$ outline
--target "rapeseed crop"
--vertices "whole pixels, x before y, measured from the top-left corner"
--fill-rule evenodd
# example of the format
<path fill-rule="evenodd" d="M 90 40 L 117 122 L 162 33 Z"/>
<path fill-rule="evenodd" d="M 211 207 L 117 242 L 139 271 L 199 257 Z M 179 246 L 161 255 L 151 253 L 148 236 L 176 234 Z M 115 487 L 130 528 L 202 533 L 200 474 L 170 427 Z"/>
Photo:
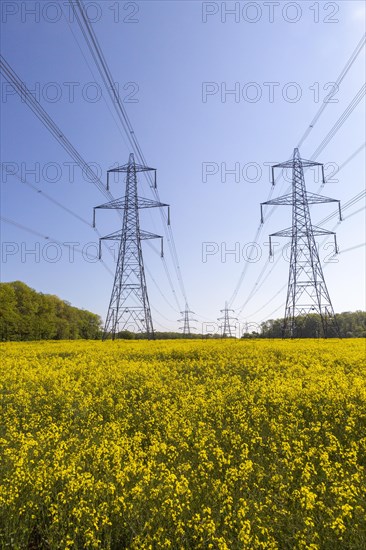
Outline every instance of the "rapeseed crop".
<path fill-rule="evenodd" d="M 0 447 L 0 547 L 14 549 L 220 549 L 310 549 L 366 549 L 366 377 L 364 340 L 240 341 L 216 341 L 48 342 L 3 344 L 0 383 L 1 406 Z"/>

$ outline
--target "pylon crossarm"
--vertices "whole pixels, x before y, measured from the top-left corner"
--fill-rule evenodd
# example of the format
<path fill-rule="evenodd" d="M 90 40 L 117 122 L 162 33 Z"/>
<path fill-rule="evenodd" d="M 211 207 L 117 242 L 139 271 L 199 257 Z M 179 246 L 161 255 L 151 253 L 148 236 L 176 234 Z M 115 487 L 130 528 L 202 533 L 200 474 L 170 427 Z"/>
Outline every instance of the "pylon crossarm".
<path fill-rule="evenodd" d="M 158 238 L 164 238 L 160 235 L 159 235 L 149 232 L 142 230 L 140 230 L 140 236 L 141 240 L 153 239 Z"/>
<path fill-rule="evenodd" d="M 282 163 L 280 163 L 273 165 L 273 168 L 293 168 L 293 167 L 296 162 L 300 162 L 304 166 L 302 167 L 319 166 L 324 166 L 322 165 L 324 164 L 313 161 L 305 159 L 299 158 L 295 159 L 291 159 Z"/>
<path fill-rule="evenodd" d="M 287 228 L 274 233 L 273 233 L 269 235 L 270 238 L 275 236 L 282 237 L 291 237 L 292 235 L 292 228 Z"/>
<path fill-rule="evenodd" d="M 291 161 L 289 161 L 284 163 L 283 163 L 272 166 L 272 180 L 271 182 L 273 188 L 275 185 L 274 169 L 277 168 L 293 168 L 293 165 Z"/>
<path fill-rule="evenodd" d="M 303 167 L 318 166 L 324 166 L 322 165 L 324 164 L 313 161 L 301 158 L 300 160 L 303 166 Z"/>
<path fill-rule="evenodd" d="M 131 163 L 129 162 L 125 164 L 111 169 L 107 171 L 107 174 L 115 172 L 128 172 L 131 168 L 132 167 L 136 172 L 149 171 L 155 171 L 156 173 L 156 169 L 148 166 L 135 163 Z"/>
<path fill-rule="evenodd" d="M 292 205 L 292 196 L 290 193 L 289 195 L 285 195 L 281 197 L 274 199 L 261 203 L 260 204 L 260 211 L 261 215 L 260 222 L 262 224 L 264 223 L 263 206 L 268 205 Z"/>
<path fill-rule="evenodd" d="M 339 200 L 309 192 L 307 192 L 307 195 L 308 203 L 311 204 L 336 202 L 340 203 L 340 201 Z"/>
<path fill-rule="evenodd" d="M 115 199 L 106 203 L 94 207 L 93 212 L 93 227 L 95 227 L 95 217 L 96 219 L 95 213 L 96 209 L 115 209 L 124 210 L 126 203 L 126 197 L 120 197 L 122 198 Z M 140 209 L 158 207 L 168 207 L 167 225 L 170 225 L 170 205 L 153 200 L 144 198 L 142 197 L 138 197 L 138 208 Z"/>
<path fill-rule="evenodd" d="M 167 207 L 167 225 L 170 226 L 170 205 L 165 203 L 161 203 L 161 202 L 148 199 L 142 197 L 138 197 L 138 207 L 139 209 L 156 207 Z"/>
<path fill-rule="evenodd" d="M 109 190 L 109 173 L 127 173 L 127 178 L 129 173 L 133 171 L 136 175 L 137 172 L 143 172 L 154 171 L 154 180 L 152 186 L 150 182 L 150 187 L 157 188 L 156 175 L 156 169 L 145 165 L 136 163 L 134 158 L 134 154 L 132 152 L 129 157 L 129 161 L 125 164 L 111 169 L 107 171 L 107 190 Z"/>
<path fill-rule="evenodd" d="M 110 234 L 99 239 L 99 253 L 98 258 L 101 259 L 102 255 L 101 244 L 103 240 L 120 240 L 122 235 L 122 231 L 117 231 L 115 232 Z"/>
<path fill-rule="evenodd" d="M 292 168 L 293 166 L 293 161 L 291 158 L 291 160 L 280 163 L 273 165 L 273 168 Z"/>
<path fill-rule="evenodd" d="M 154 173 L 154 177 L 153 184 L 149 186 L 157 189 L 157 175 L 156 177 L 157 169 L 153 168 L 147 166 L 134 163 L 134 164 L 127 163 L 127 164 L 118 167 L 110 170 L 107 173 L 107 190 L 109 190 L 109 173 L 126 173 L 133 167 L 134 171 L 137 172 L 144 172 L 153 171 Z"/>
<path fill-rule="evenodd" d="M 122 231 L 120 230 L 115 232 L 114 232 L 105 236 L 100 238 L 99 240 L 117 240 L 121 239 L 122 233 Z"/>
<path fill-rule="evenodd" d="M 163 241 L 163 237 L 160 235 L 159 235 L 142 230 L 140 230 L 140 236 L 141 240 L 145 240 L 159 238 L 161 239 L 161 258 L 165 257 L 164 256 Z"/>
<path fill-rule="evenodd" d="M 293 199 L 292 194 L 288 194 L 263 202 L 262 205 L 292 205 L 292 203 Z"/>
<path fill-rule="evenodd" d="M 272 186 L 276 185 L 275 184 L 274 177 L 274 169 L 277 168 L 289 168 L 293 169 L 296 161 L 301 163 L 303 167 L 317 166 L 321 166 L 322 168 L 322 176 L 323 184 L 325 184 L 324 171 L 324 164 L 313 161 L 304 159 L 302 159 L 299 157 L 295 160 L 294 158 L 285 162 L 272 165 Z"/>
<path fill-rule="evenodd" d="M 272 165 L 271 169 L 272 179 L 271 183 L 274 188 L 275 183 L 274 172 L 275 167 L 276 168 L 292 168 L 293 164 L 292 165 L 292 161 L 286 161 L 288 162 L 281 163 L 274 165 Z"/>
<path fill-rule="evenodd" d="M 93 228 L 95 228 L 96 215 L 95 211 L 97 210 L 95 209 L 121 209 L 121 210 L 125 208 L 125 197 L 122 197 L 101 205 L 99 205 L 93 208 Z"/>
<path fill-rule="evenodd" d="M 169 207 L 169 205 L 165 203 L 162 203 L 158 201 L 141 197 L 138 197 L 138 208 L 141 209 L 145 208 L 162 207 Z"/>
<path fill-rule="evenodd" d="M 327 235 L 335 235 L 335 232 L 324 229 L 313 225 L 312 227 L 313 233 L 314 236 Z"/>
<path fill-rule="evenodd" d="M 272 237 L 276 236 L 277 237 L 292 237 L 292 228 L 289 228 L 285 229 L 269 235 L 269 256 L 272 257 L 273 255 L 272 241 Z"/>
<path fill-rule="evenodd" d="M 100 205 L 94 207 L 94 211 L 96 209 L 124 209 L 125 207 L 126 202 L 125 197 L 121 197 Z"/>

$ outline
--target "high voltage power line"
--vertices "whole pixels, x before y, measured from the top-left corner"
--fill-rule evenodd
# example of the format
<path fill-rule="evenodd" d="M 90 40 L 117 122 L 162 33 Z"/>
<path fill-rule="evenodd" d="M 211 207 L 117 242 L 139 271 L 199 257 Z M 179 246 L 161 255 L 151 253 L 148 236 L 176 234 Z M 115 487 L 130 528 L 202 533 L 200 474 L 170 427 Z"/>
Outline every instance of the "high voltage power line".
<path fill-rule="evenodd" d="M 254 317 L 258 312 L 262 310 L 282 292 L 286 288 L 287 284 L 286 282 L 267 302 L 265 305 L 260 308 L 250 315 L 248 315 L 248 318 Z M 342 254 L 347 253 L 356 249 L 362 248 L 366 247 L 366 242 L 363 242 L 348 248 L 339 252 L 339 254 Z M 278 307 L 266 316 L 267 318 L 271 318 L 272 315 L 279 310 L 285 305 L 285 302 L 282 302 Z M 321 266 L 325 269 L 327 266 L 329 264 L 323 261 Z M 334 254 L 332 257 L 336 256 Z"/>
<path fill-rule="evenodd" d="M 64 13 L 65 20 L 67 23 L 76 43 L 83 58 L 94 80 L 97 81 L 96 77 L 90 64 L 82 49 L 75 33 L 74 32 L 73 27 L 68 16 Z M 111 115 L 120 134 L 128 150 L 129 148 L 126 138 L 126 135 L 121 129 L 106 99 L 104 94 L 101 95 L 105 104 Z"/>
<path fill-rule="evenodd" d="M 366 32 L 357 45 L 355 49 L 352 53 L 346 64 L 335 82 L 333 87 L 338 89 L 341 83 L 350 69 L 365 45 L 366 39 Z M 322 104 L 307 128 L 302 136 L 299 141 L 297 147 L 300 148 L 309 135 L 312 130 L 322 114 L 329 102 L 325 100 Z"/>
<path fill-rule="evenodd" d="M 311 157 L 311 160 L 315 160 L 336 134 L 365 95 L 366 91 L 366 85 L 363 85 L 346 109 L 342 114 L 315 151 Z M 356 60 L 366 43 L 366 34 L 364 34 L 342 70 L 335 83 L 338 87 Z M 299 142 L 299 146 L 304 142 L 326 108 L 329 102 L 324 102 L 315 115 Z M 249 261 L 244 266 L 240 275 L 239 280 L 229 301 L 230 306 L 234 303 L 245 277 L 249 267 Z M 333 175 L 337 173 L 361 151 L 366 146 L 363 144 L 340 166 Z M 263 224 L 259 224 L 254 237 L 251 242 L 257 243 L 263 228 Z M 268 195 L 267 202 L 271 199 L 275 185 L 281 176 L 279 175 L 274 181 L 272 186 Z M 267 215 L 267 221 L 276 208 L 273 206 Z M 286 193 L 289 191 L 290 187 L 287 188 Z"/>
<path fill-rule="evenodd" d="M 9 218 L 8 217 L 0 216 L 0 220 L 7 224 L 11 225 L 51 243 L 55 243 L 61 247 L 67 245 L 67 243 L 61 241 L 50 235 L 46 235 L 36 230 Z M 152 281 L 168 305 L 175 311 L 176 311 L 174 307 L 170 304 L 165 295 L 161 291 L 160 287 L 149 271 L 150 270 L 146 269 Z M 108 273 L 113 277 L 114 273 L 108 266 L 103 259 L 98 260 Z M 78 254 L 84 256 L 86 253 L 75 245 L 73 245 L 72 250 Z M 161 316 L 170 322 L 174 322 L 170 319 L 168 319 L 155 307 L 152 308 Z M 107 246 L 106 248 L 110 253 L 114 257 L 112 252 Z"/>
<path fill-rule="evenodd" d="M 332 175 L 331 177 L 333 177 L 341 171 L 345 166 L 349 164 L 361 150 L 365 147 L 365 143 L 357 149 L 354 153 L 344 161 Z M 236 287 L 232 297 L 229 303 L 231 305 L 237 295 L 245 276 L 249 266 L 249 262 L 247 262 L 244 267 L 241 274 L 239 281 Z M 259 224 L 254 240 L 250 242 L 257 242 L 258 239 L 262 231 L 264 224 Z M 248 302 L 250 298 L 249 297 L 243 305 L 236 309 L 240 314 L 245 306 Z M 258 278 L 262 278 L 263 273 L 267 268 L 269 264 L 269 260 L 268 260 Z M 275 207 L 272 207 L 267 214 L 265 222 L 266 222 L 273 212 Z M 364 192 L 355 196 L 353 200 L 360 200 L 364 194 Z M 333 217 L 338 214 L 338 209 L 329 216 Z M 328 217 L 327 219 L 320 221 L 319 224 L 322 224 L 328 221 Z M 257 286 L 258 279 L 257 280 L 254 286 Z"/>
<path fill-rule="evenodd" d="M 107 91 L 115 110 L 129 141 L 133 151 L 141 164 L 147 166 L 146 160 L 132 125 L 116 87 L 109 67 L 99 42 L 85 11 L 81 0 L 69 0 L 79 26 Z M 182 295 L 186 304 L 188 302 L 173 234 L 171 226 L 167 224 L 167 216 L 165 212 L 160 211 L 166 236 L 178 282 Z M 153 193 L 157 201 L 161 202 L 158 190 L 155 187 L 150 173 L 145 173 Z"/>
<path fill-rule="evenodd" d="M 54 238 L 49 235 L 45 235 L 35 230 L 6 217 L 1 216 L 0 219 L 4 222 L 8 224 L 12 225 L 25 231 L 29 233 L 39 237 L 45 240 L 54 242 L 60 246 L 65 246 L 65 244 L 59 240 Z M 73 250 L 79 254 L 84 255 L 84 251 L 76 246 L 73 246 Z M 109 273 L 109 274 L 113 276 L 113 273 L 103 260 L 101 262 L 103 266 Z"/>
<path fill-rule="evenodd" d="M 320 154 L 325 148 L 336 134 L 357 106 L 361 101 L 365 95 L 366 91 L 366 84 L 363 85 L 342 114 L 331 129 L 313 154 L 310 160 L 314 160 L 318 158 Z"/>
<path fill-rule="evenodd" d="M 345 77 L 361 52 L 366 42 L 366 33 L 365 33 L 350 56 L 338 77 L 334 84 L 334 87 L 338 87 Z M 330 102 L 325 99 L 316 113 L 314 117 L 305 131 L 299 142 L 297 146 L 298 148 L 302 145 L 309 135 L 309 134 L 313 129 L 326 108 Z M 272 187 L 269 193 L 268 201 L 270 199 L 274 189 L 274 187 Z M 279 175 L 275 180 L 275 185 L 282 176 Z"/>
<path fill-rule="evenodd" d="M 313 154 L 311 155 L 310 160 L 316 160 L 320 154 L 330 142 L 334 137 L 343 125 L 366 94 L 366 84 L 363 85 L 351 101 L 345 110 L 338 118 L 336 122 Z M 343 164 L 343 166 L 349 162 L 366 146 L 364 142 Z M 271 216 L 275 209 L 273 207 L 271 211 L 269 211 L 267 219 Z M 333 173 L 332 177 L 339 172 L 339 168 Z M 282 176 L 280 175 L 275 181 L 275 183 Z M 287 187 L 286 193 L 289 191 L 290 187 Z M 273 193 L 274 186 L 273 184 L 271 191 Z M 323 182 L 321 186 L 323 186 L 325 182 Z"/>
<path fill-rule="evenodd" d="M 37 194 L 50 202 L 89 227 L 94 230 L 94 231 L 100 239 L 101 235 L 97 228 L 92 225 L 88 220 L 82 217 L 77 213 L 58 201 L 38 187 L 29 182 L 26 178 L 19 176 L 18 174 L 6 172 L 6 167 L 4 166 L 5 173 L 6 173 L 18 179 L 23 184 L 24 184 Z M 175 313 L 178 310 L 170 303 L 165 294 L 162 293 L 160 287 L 152 275 L 147 266 L 144 267 L 150 278 L 164 300 Z M 148 246 L 158 255 L 160 256 L 160 252 L 148 241 L 147 242 Z M 170 280 L 168 281 L 174 296 L 175 291 Z M 114 258 L 113 254 L 104 241 L 103 244 Z M 13 225 L 16 223 L 12 221 Z M 37 235 L 41 237 L 41 234 Z M 177 304 L 179 308 L 179 303 L 177 303 Z"/>
<path fill-rule="evenodd" d="M 37 117 L 58 142 L 75 161 L 88 178 L 99 190 L 104 196 L 110 200 L 114 200 L 114 196 L 106 188 L 100 179 L 90 167 L 62 131 L 30 92 L 25 84 L 15 72 L 2 55 L 0 55 L 0 69 L 5 77 L 13 86 L 22 99 L 31 109 Z M 181 310 L 165 259 L 162 257 L 162 263 L 166 273 L 169 285 L 172 291 L 175 300 L 177 304 L 177 311 Z M 49 197 L 47 193 L 42 192 L 45 198 L 54 202 L 59 202 Z M 63 205 L 61 207 L 71 213 L 71 210 Z M 78 214 L 74 213 L 72 214 L 82 220 Z M 83 219 L 84 224 L 87 221 Z M 28 183 L 29 187 L 33 186 Z"/>
<path fill-rule="evenodd" d="M 131 145 L 141 163 L 146 166 L 146 161 L 118 93 L 115 89 L 112 76 L 94 32 L 86 15 L 81 0 L 69 0 L 75 13 L 77 20 L 99 72 L 111 98 L 119 119 Z M 109 199 L 113 199 L 113 195 L 107 191 L 101 181 L 54 122 L 35 99 L 4 58 L 0 55 L 0 67 L 5 77 L 10 82 L 43 124 L 51 133 L 88 176 L 92 182 Z M 313 154 L 311 160 L 316 159 L 340 129 L 365 95 L 366 89 L 365 84 L 359 91 L 328 133 Z M 174 267 L 181 292 L 187 304 L 185 288 L 182 277 L 175 244 L 171 229 L 167 229 L 167 239 L 171 253 Z M 54 204 L 83 223 L 91 227 L 89 222 L 49 195 L 16 175 L 12 174 L 35 191 Z M 364 35 L 344 67 L 337 80 L 336 85 L 341 83 L 365 45 L 366 34 Z M 310 133 L 329 103 L 323 103 L 300 140 L 299 145 L 303 143 Z M 46 239 L 50 238 L 13 221 L 6 218 L 1 218 L 6 222 Z M 164 266 L 173 295 L 179 311 L 180 305 L 165 260 L 163 260 Z M 229 304 L 235 300 L 239 291 L 248 267 L 248 262 L 244 268 Z M 364 143 L 333 173 L 332 177 L 351 161 L 365 147 Z M 345 204 L 342 209 L 348 208 L 363 198 L 366 192 L 361 192 Z M 258 284 L 264 275 L 269 264 L 268 260 L 257 279 L 254 295 L 258 292 Z M 154 188 L 150 177 L 149 184 L 156 198 L 160 202 L 159 194 Z M 336 213 L 332 213 L 318 223 L 325 223 L 334 217 Z M 259 225 L 254 242 L 259 238 L 264 225 Z M 349 248 L 340 252 L 348 252 L 364 245 L 364 243 Z M 252 297 L 252 292 L 241 309 L 240 313 Z M 349 215 L 346 219 L 365 209 L 361 208 Z M 159 286 L 149 273 L 155 285 L 161 293 Z M 163 214 L 163 222 L 167 221 L 166 215 Z M 55 243 L 64 244 L 57 240 L 52 239 Z M 76 6 L 79 10 L 80 18 L 77 14 Z M 268 197 L 274 192 L 272 187 Z M 166 300 L 174 311 L 176 309 Z M 267 279 L 267 274 L 260 286 Z M 269 211 L 267 218 L 273 213 Z M 282 289 L 274 295 L 277 296 Z M 270 272 L 275 268 L 274 264 Z"/>
<path fill-rule="evenodd" d="M 240 315 L 245 307 L 263 285 L 278 264 L 281 258 L 280 252 L 283 252 L 287 245 L 285 245 L 280 248 L 276 261 L 273 264 L 270 270 L 261 282 L 260 282 L 265 273 L 267 269 L 272 263 L 270 258 L 268 258 L 254 284 L 251 291 L 248 296 L 247 300 L 235 311 L 238 311 L 238 315 Z M 342 207 L 342 213 L 366 196 L 366 191 L 364 191 L 356 195 L 347 201 Z M 317 225 L 321 225 L 333 217 L 338 216 L 339 212 L 338 207 L 330 216 L 325 218 L 317 223 Z M 352 213 L 348 216 L 343 216 L 343 221 L 347 220 L 347 219 L 355 214 L 365 210 L 366 206 Z M 284 285 L 281 290 L 287 286 Z"/>
<path fill-rule="evenodd" d="M 71 157 L 75 160 L 78 165 L 91 181 L 99 190 L 104 196 L 110 200 L 114 198 L 111 193 L 107 190 L 99 178 L 82 157 L 80 154 L 40 104 L 33 96 L 23 81 L 19 77 L 7 62 L 4 57 L 0 54 L 0 69 L 5 77 L 13 86 L 16 91 L 46 128 L 55 138 Z"/>
<path fill-rule="evenodd" d="M 24 177 L 22 177 L 15 173 L 10 173 L 7 169 L 5 164 L 3 168 L 5 173 L 14 177 L 18 179 L 22 183 L 47 200 L 54 204 L 61 209 L 89 227 L 92 228 L 92 224 L 87 220 L 66 206 L 55 199 L 47 193 L 42 190 L 31 183 Z"/>
<path fill-rule="evenodd" d="M 45 240 L 54 242 L 63 247 L 65 243 L 49 235 L 47 236 L 35 230 L 8 218 L 1 216 L 0 220 L 41 238 Z M 239 316 L 244 308 L 259 290 L 264 282 L 265 282 L 278 264 L 281 257 L 279 254 L 271 269 L 262 282 L 256 289 L 253 288 L 248 298 L 241 308 L 237 309 Z M 258 312 L 266 308 L 286 287 L 287 283 L 284 284 L 265 304 L 247 317 L 248 318 L 254 317 Z M 169 302 L 161 291 L 160 287 L 146 267 L 146 269 L 152 281 L 157 289 L 168 304 L 175 312 L 175 309 Z M 366 246 L 366 242 L 363 242 L 338 252 L 341 254 Z M 342 206 L 342 213 L 356 202 L 354 197 Z M 348 215 L 343 217 L 343 221 L 362 211 L 364 211 L 366 207 L 364 207 Z M 152 309 L 158 313 L 161 317 L 170 322 L 174 322 L 171 320 L 164 316 L 156 307 L 152 305 Z M 111 276 L 115 275 L 108 267 L 103 260 L 99 260 Z M 76 247 L 72 247 L 79 255 L 84 253 Z M 208 322 L 212 320 L 201 315 L 197 315 Z M 283 307 L 284 303 L 281 304 L 271 315 L 276 311 Z M 172 330 L 165 327 L 157 321 L 155 322 L 167 330 Z M 269 258 L 264 266 L 267 266 L 270 262 Z M 326 267 L 327 264 L 323 261 L 322 266 Z M 258 283 L 260 282 L 261 274 L 257 279 Z M 286 245 L 281 248 L 279 252 L 283 251 Z M 338 214 L 338 209 L 334 214 L 334 215 Z M 357 199 L 360 200 L 362 196 Z M 254 286 L 258 285 L 256 282 Z M 318 223 L 324 223 L 322 221 Z"/>

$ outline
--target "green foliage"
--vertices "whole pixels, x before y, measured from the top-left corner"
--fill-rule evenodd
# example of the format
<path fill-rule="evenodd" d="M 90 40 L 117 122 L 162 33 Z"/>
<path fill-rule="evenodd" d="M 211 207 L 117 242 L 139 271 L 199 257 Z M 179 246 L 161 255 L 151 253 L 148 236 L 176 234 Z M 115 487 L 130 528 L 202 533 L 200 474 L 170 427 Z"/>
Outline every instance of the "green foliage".
<path fill-rule="evenodd" d="M 124 331 L 121 331 L 116 335 L 117 339 L 123 339 L 128 340 L 135 339 L 135 333 L 131 332 L 127 330 L 122 330 Z"/>
<path fill-rule="evenodd" d="M 335 315 L 339 327 L 341 338 L 362 338 L 366 337 L 366 312 L 362 311 L 346 312 Z M 301 338 L 313 338 L 321 335 L 321 320 L 319 315 L 315 314 L 301 317 L 299 316 L 297 320 L 298 334 L 297 336 Z M 271 319 L 261 324 L 261 333 L 256 335 L 256 337 L 271 338 L 278 338 L 282 337 L 282 329 L 283 319 Z M 331 333 L 327 336 L 332 337 L 337 336 Z"/>
<path fill-rule="evenodd" d="M 0 283 L 0 301 L 1 305 L 0 316 L 0 340 L 42 340 L 53 339 L 57 340 L 66 339 L 96 339 L 100 337 L 101 321 L 99 316 L 91 312 L 73 307 L 56 296 L 39 293 L 19 281 L 7 283 Z"/>

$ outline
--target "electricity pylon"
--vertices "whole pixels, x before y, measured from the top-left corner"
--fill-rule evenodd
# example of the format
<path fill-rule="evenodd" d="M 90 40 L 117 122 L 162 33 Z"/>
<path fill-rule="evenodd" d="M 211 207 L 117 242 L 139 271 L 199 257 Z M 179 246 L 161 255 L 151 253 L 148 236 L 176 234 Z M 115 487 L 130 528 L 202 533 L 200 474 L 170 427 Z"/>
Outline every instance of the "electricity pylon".
<path fill-rule="evenodd" d="M 220 326 L 221 332 L 222 330 L 221 337 L 223 338 L 234 337 L 234 335 L 232 331 L 234 331 L 236 327 L 236 325 L 231 323 L 233 321 L 237 321 L 237 318 L 232 317 L 229 312 L 234 312 L 234 310 L 233 309 L 229 309 L 228 306 L 227 301 L 225 304 L 225 308 L 219 311 L 224 314 L 223 317 L 218 318 L 219 321 L 223 321 Z"/>
<path fill-rule="evenodd" d="M 95 207 L 93 217 L 93 227 L 95 227 L 95 209 L 114 209 L 123 210 L 123 222 L 122 229 L 99 239 L 99 258 L 101 258 L 101 240 L 112 240 L 119 241 L 118 257 L 113 287 L 103 334 L 103 340 L 110 338 L 115 339 L 120 331 L 127 330 L 134 332 L 138 331 L 144 333 L 149 338 L 154 338 L 154 332 L 147 290 L 141 243 L 141 240 L 161 238 L 161 254 L 163 258 L 163 238 L 159 235 L 141 230 L 139 219 L 139 209 L 168 206 L 168 225 L 170 222 L 169 205 L 153 200 L 139 197 L 137 191 L 137 172 L 154 171 L 155 177 L 154 184 L 156 188 L 156 170 L 143 165 L 136 164 L 133 154 L 129 154 L 129 163 L 107 171 L 107 190 L 109 190 L 109 175 L 114 172 L 121 173 L 126 173 L 126 191 L 125 196 Z"/>
<path fill-rule="evenodd" d="M 283 328 L 283 337 L 291 337 L 302 336 L 297 317 L 312 314 L 319 314 L 321 321 L 321 332 L 323 337 L 327 337 L 331 326 L 338 337 L 339 331 L 331 301 L 324 277 L 314 236 L 323 235 L 334 235 L 335 254 L 338 252 L 336 237 L 334 232 L 312 225 L 309 208 L 309 204 L 338 202 L 339 216 L 341 221 L 341 214 L 340 201 L 305 191 L 304 167 L 321 166 L 323 185 L 325 181 L 323 164 L 307 160 L 301 158 L 297 147 L 291 160 L 272 166 L 272 185 L 274 185 L 274 168 L 292 168 L 292 193 L 261 203 L 261 223 L 263 223 L 263 205 L 292 205 L 292 227 L 277 232 L 270 235 L 270 255 L 273 255 L 271 237 L 291 237 L 291 252 L 287 295 Z"/>
<path fill-rule="evenodd" d="M 183 316 L 183 318 L 179 319 L 178 322 L 183 322 L 183 327 L 179 327 L 179 330 L 182 330 L 182 334 L 186 336 L 190 336 L 192 330 L 196 330 L 196 328 L 191 326 L 192 321 L 193 322 L 197 322 L 197 320 L 190 317 L 191 314 L 194 314 L 194 312 L 190 311 L 188 307 L 188 304 L 186 302 L 185 309 L 185 310 L 180 312 Z"/>

